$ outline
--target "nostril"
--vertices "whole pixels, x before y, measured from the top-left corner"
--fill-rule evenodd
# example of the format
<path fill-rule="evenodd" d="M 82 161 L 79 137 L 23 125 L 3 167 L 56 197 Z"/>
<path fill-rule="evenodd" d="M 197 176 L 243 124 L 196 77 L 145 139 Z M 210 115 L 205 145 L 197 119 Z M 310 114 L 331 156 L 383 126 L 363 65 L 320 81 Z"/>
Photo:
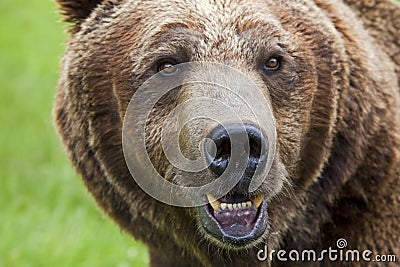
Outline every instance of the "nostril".
<path fill-rule="evenodd" d="M 263 137 L 260 130 L 257 128 L 253 126 L 247 126 L 246 129 L 249 139 L 249 157 L 257 159 L 261 158 L 262 147 L 263 143 Z"/>
<path fill-rule="evenodd" d="M 225 138 L 227 139 L 223 139 L 219 145 L 217 143 L 217 148 L 216 159 L 220 159 L 219 158 L 228 160 L 231 154 L 231 143 L 229 138 Z"/>
<path fill-rule="evenodd" d="M 206 143 L 205 148 L 205 153 L 207 162 L 212 172 L 219 176 L 225 171 L 228 165 L 231 155 L 231 142 L 226 130 L 222 127 L 217 127 L 210 135 L 210 142 Z"/>
<path fill-rule="evenodd" d="M 212 172 L 219 176 L 226 170 L 231 154 L 231 142 L 228 133 L 225 128 L 220 125 L 209 134 L 207 139 L 210 139 L 205 144 L 205 154 L 207 162 Z"/>
<path fill-rule="evenodd" d="M 261 141 L 259 139 L 255 138 L 249 138 L 249 149 L 250 147 L 249 156 L 251 158 L 260 158 L 261 148 Z"/>

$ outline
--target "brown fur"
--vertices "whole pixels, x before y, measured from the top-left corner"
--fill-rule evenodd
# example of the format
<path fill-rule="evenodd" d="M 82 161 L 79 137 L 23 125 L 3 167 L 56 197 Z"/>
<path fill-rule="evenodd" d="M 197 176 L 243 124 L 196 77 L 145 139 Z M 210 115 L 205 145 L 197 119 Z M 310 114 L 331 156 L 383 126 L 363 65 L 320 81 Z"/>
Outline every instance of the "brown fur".
<path fill-rule="evenodd" d="M 355 0 L 335 1 L 331 0 L 243 1 L 183 1 L 173 0 L 156 3 L 152 1 L 59 1 L 67 21 L 74 22 L 64 58 L 54 112 L 58 129 L 73 162 L 89 190 L 103 210 L 124 229 L 149 245 L 152 266 L 255 266 L 267 263 L 257 261 L 256 254 L 265 242 L 270 249 L 324 249 L 335 246 L 337 238 L 346 238 L 351 249 L 367 249 L 383 254 L 395 254 L 400 261 L 400 49 L 400 5 L 390 0 Z M 122 120 L 129 101 L 136 89 L 155 72 L 154 63 L 162 57 L 174 57 L 180 62 L 204 60 L 223 63 L 239 69 L 255 81 L 270 100 L 276 121 L 278 140 L 277 173 L 285 174 L 285 188 L 268 200 L 269 228 L 261 241 L 244 250 L 233 250 L 209 239 L 200 228 L 195 210 L 167 206 L 146 195 L 131 178 L 123 157 L 121 141 Z M 161 124 L 174 105 L 198 94 L 196 88 L 184 87 L 181 94 L 169 95 L 161 105 L 156 107 L 147 126 L 149 152 L 160 173 L 167 174 L 168 164 L 158 143 Z M 264 76 L 257 67 L 277 41 L 284 49 L 288 60 L 284 68 L 274 76 Z M 191 178 L 181 172 L 179 183 L 189 185 Z M 266 193 L 272 185 L 264 183 L 257 191 Z M 187 132 L 188 146 L 195 144 L 195 138 Z M 282 262 L 272 261 L 272 266 L 281 266 Z"/>

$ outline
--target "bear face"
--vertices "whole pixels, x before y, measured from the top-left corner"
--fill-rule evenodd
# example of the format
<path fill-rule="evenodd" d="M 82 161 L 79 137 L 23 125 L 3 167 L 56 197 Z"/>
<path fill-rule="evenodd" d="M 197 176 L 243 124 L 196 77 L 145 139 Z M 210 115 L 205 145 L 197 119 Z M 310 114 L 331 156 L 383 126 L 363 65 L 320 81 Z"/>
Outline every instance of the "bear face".
<path fill-rule="evenodd" d="M 393 61 L 376 43 L 347 6 L 323 1 L 253 1 L 251 5 L 241 1 L 170 1 L 159 3 L 148 1 L 60 1 L 68 21 L 75 22 L 64 58 L 55 111 L 58 126 L 71 158 L 99 205 L 125 229 L 148 244 L 152 251 L 161 251 L 167 244 L 181 253 L 183 261 L 206 265 L 224 263 L 224 259 L 213 259 L 207 248 L 221 251 L 221 255 L 235 255 L 237 265 L 255 257 L 253 249 L 265 242 L 273 249 L 282 244 L 296 248 L 309 246 L 318 247 L 336 237 L 322 232 L 325 226 L 337 220 L 332 216 L 341 209 L 336 204 L 349 197 L 350 207 L 363 208 L 373 190 L 368 187 L 357 187 L 369 175 L 357 176 L 368 162 L 380 172 L 379 177 L 386 177 L 399 165 L 386 166 L 387 158 L 398 163 L 398 114 L 399 98 L 397 78 Z M 171 80 L 184 62 L 215 62 L 238 70 L 257 86 L 273 116 L 276 139 L 264 141 L 267 129 L 249 114 L 235 95 L 223 89 L 192 84 L 185 84 L 169 92 L 154 105 L 145 123 L 146 147 L 150 160 L 159 174 L 178 186 L 197 186 L 215 181 L 221 173 L 211 168 L 195 173 L 177 169 L 165 155 L 161 142 L 164 122 L 175 108 L 190 100 L 205 97 L 226 103 L 244 112 L 239 114 L 240 120 L 245 122 L 244 133 L 249 139 L 257 166 L 262 166 L 261 143 L 276 142 L 275 156 L 265 155 L 272 163 L 270 170 L 257 190 L 249 192 L 248 188 L 253 172 L 247 163 L 245 172 L 236 186 L 217 201 L 209 195 L 209 202 L 199 207 L 185 208 L 170 206 L 157 201 L 143 192 L 131 177 L 123 153 L 122 136 L 123 124 L 129 104 L 136 91 L 153 75 L 162 72 Z M 226 133 L 212 120 L 203 119 L 190 122 L 180 129 L 179 146 L 186 158 L 195 159 L 200 156 L 199 143 L 207 136 L 218 143 Z M 384 139 L 392 145 L 378 152 L 371 142 Z M 237 89 L 237 94 L 251 99 L 250 88 L 243 86 Z M 348 233 L 343 219 L 338 220 L 344 225 L 335 225 L 337 233 Z M 234 204 L 251 202 L 249 206 L 233 209 Z M 205 103 L 201 108 L 213 110 L 213 103 Z M 234 125 L 229 117 L 222 125 Z M 354 19 L 354 30 L 346 27 Z M 345 211 L 336 218 L 350 216 Z M 229 148 L 217 147 L 229 154 Z M 184 109 L 183 115 L 191 112 Z"/>

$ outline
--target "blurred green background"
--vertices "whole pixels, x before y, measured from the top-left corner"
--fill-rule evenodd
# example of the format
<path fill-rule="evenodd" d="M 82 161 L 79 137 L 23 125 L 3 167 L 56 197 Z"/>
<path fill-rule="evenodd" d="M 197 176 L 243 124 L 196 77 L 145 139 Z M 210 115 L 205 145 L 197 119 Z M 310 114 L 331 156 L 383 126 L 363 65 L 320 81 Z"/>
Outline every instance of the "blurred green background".
<path fill-rule="evenodd" d="M 64 50 L 66 24 L 59 22 L 61 17 L 57 12 L 57 6 L 53 0 L 0 0 L 0 153 L 0 267 L 50 266 L 54 267 L 97 266 L 110 266 L 123 267 L 148 265 L 148 257 L 146 248 L 123 232 L 97 209 L 94 201 L 87 192 L 68 160 L 59 139 L 56 135 L 51 115 L 52 105 L 57 83 L 60 58 Z"/>

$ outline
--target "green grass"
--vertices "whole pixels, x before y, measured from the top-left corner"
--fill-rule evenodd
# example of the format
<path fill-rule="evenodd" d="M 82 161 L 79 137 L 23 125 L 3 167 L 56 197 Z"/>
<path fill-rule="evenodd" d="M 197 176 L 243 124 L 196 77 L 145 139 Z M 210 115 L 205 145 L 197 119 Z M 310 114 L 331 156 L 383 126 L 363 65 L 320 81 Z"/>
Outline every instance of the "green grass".
<path fill-rule="evenodd" d="M 63 52 L 66 38 L 65 25 L 58 22 L 60 18 L 56 11 L 57 5 L 52 0 L 0 0 L 0 7 L 0 195 L 0 267 L 50 266 L 55 267 L 96 266 L 148 266 L 148 257 L 146 248 L 119 230 L 117 226 L 97 209 L 93 200 L 86 191 L 80 179 L 75 173 L 65 154 L 61 143 L 55 133 L 51 115 L 52 104 L 56 88 L 60 58 Z"/>

